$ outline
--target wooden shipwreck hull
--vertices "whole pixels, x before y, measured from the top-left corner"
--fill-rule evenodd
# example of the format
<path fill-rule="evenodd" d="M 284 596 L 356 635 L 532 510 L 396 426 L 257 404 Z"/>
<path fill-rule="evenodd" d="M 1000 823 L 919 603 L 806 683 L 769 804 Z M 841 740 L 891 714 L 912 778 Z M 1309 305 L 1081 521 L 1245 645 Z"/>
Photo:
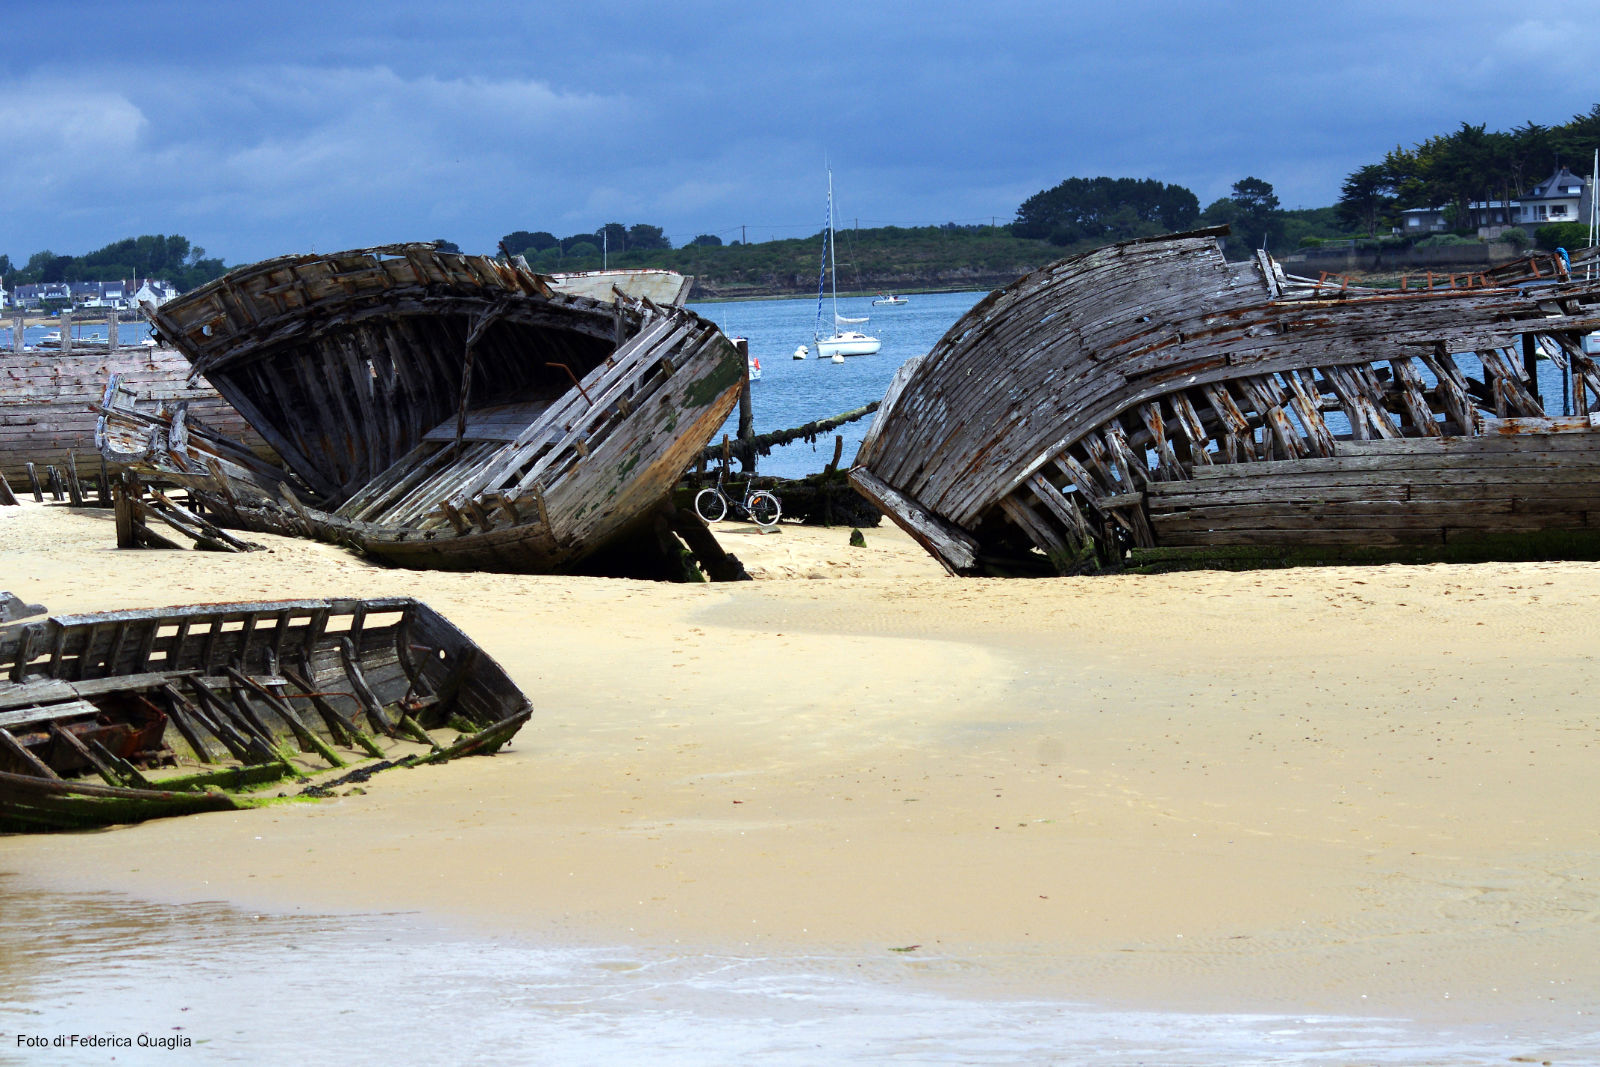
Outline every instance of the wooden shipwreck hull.
<path fill-rule="evenodd" d="M 0 626 L 0 832 L 85 828 L 179 814 L 254 806 L 251 789 L 353 766 L 345 780 L 364 778 L 376 770 L 495 750 L 513 735 L 532 713 L 528 701 L 494 661 L 444 618 L 415 599 L 385 598 L 242 603 L 61 616 Z M 326 781 L 306 795 L 328 795 Z"/>
<path fill-rule="evenodd" d="M 681 307 L 632 298 L 615 288 L 607 299 L 562 293 L 519 265 L 411 245 L 269 260 L 229 275 L 148 313 L 163 338 L 174 344 L 284 459 L 282 472 L 244 471 L 186 451 L 198 435 L 111 412 L 107 421 L 108 454 L 207 493 L 209 506 L 245 527 L 320 537 L 406 567 L 534 572 L 564 571 L 644 522 L 732 410 L 745 377 L 745 362 L 714 324 Z"/>
<path fill-rule="evenodd" d="M 955 325 L 925 357 L 901 368 L 858 455 L 851 480 L 955 574 L 1066 573 L 1108 564 L 1218 561 L 1229 554 L 1352 559 L 1374 550 L 1394 558 L 1486 558 L 1505 555 L 1600 554 L 1600 414 L 1600 367 L 1583 351 L 1582 337 L 1600 328 L 1600 281 L 1582 280 L 1586 265 L 1540 256 L 1488 273 L 1379 290 L 1287 276 L 1265 252 L 1244 263 L 1227 263 L 1215 240 L 1222 230 L 1128 242 L 1060 261 L 991 294 Z M 1542 362 L 1557 369 L 1564 385 L 1541 396 L 1537 370 Z"/>
<path fill-rule="evenodd" d="M 161 347 L 99 348 L 75 345 L 71 352 L 0 350 L 0 471 L 14 487 L 26 483 L 27 465 L 33 462 L 41 475 L 47 466 L 63 467 L 74 454 L 86 473 L 91 462 L 97 469 L 96 442 L 97 407 L 109 377 L 116 376 L 128 394 L 124 401 L 145 410 L 181 405 L 217 429 L 270 456 L 270 451 L 239 415 L 204 381 L 189 381 L 189 361 L 174 349 Z"/>

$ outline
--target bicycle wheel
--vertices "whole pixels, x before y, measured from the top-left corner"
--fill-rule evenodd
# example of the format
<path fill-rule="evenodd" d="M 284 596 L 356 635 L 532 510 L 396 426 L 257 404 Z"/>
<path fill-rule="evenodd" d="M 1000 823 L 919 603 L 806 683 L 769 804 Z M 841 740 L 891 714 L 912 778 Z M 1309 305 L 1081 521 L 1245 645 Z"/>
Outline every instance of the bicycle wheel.
<path fill-rule="evenodd" d="M 727 514 L 727 500 L 720 491 L 713 487 L 708 487 L 699 491 L 694 500 L 694 507 L 697 514 L 708 523 L 719 521 Z"/>
<path fill-rule="evenodd" d="M 758 491 L 748 496 L 747 507 L 754 521 L 760 526 L 773 526 L 779 521 L 781 510 L 780 500 L 773 494 L 766 491 Z"/>

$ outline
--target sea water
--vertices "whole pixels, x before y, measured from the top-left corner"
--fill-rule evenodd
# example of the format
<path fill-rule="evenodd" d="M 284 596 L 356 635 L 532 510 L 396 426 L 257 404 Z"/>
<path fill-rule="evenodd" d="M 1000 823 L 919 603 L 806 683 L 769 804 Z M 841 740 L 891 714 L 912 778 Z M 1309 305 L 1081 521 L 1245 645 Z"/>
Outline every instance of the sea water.
<path fill-rule="evenodd" d="M 118 321 L 118 341 L 121 346 L 137 345 L 150 336 L 149 322 L 139 321 Z M 74 339 L 106 341 L 110 327 L 102 318 L 94 321 L 73 322 L 71 331 Z M 61 328 L 58 320 L 52 320 L 49 324 L 25 327 L 23 337 L 25 346 L 36 346 L 52 334 L 59 335 Z M 11 352 L 13 345 L 13 331 L 9 319 L 5 319 L 0 332 L 0 351 Z"/>
<path fill-rule="evenodd" d="M 1600 1035 L 1578 1028 L 1563 1032 L 1487 1023 L 1464 1026 L 1358 1016 L 1115 1010 L 1043 997 L 982 997 L 961 994 L 964 961 L 937 957 L 811 955 L 778 957 L 751 952 L 673 952 L 628 946 L 572 947 L 458 931 L 411 914 L 321 915 L 264 913 L 219 902 L 155 903 L 113 894 L 47 892 L 0 879 L 0 1063 L 326 1063 L 349 1067 L 398 1063 L 743 1065 L 966 1064 L 1238 1065 L 1459 1064 L 1585 1060 Z"/>
<path fill-rule="evenodd" d="M 977 291 L 907 294 L 906 305 L 872 306 L 869 297 L 839 298 L 839 315 L 869 321 L 840 327 L 863 332 L 882 341 L 880 351 L 875 355 L 847 357 L 841 364 L 817 357 L 813 336 L 817 320 L 817 301 L 800 298 L 689 304 L 690 308 L 717 324 L 728 336 L 747 338 L 751 358 L 760 361 L 761 378 L 752 382 L 752 406 L 757 434 L 779 431 L 843 413 L 882 399 L 893 375 L 905 360 L 927 353 L 945 332 L 987 293 Z M 795 478 L 820 471 L 832 458 L 835 434 L 844 438 L 842 467 L 851 463 L 871 420 L 871 415 L 823 435 L 815 443 L 799 442 L 780 447 L 758 460 L 759 473 Z M 713 439 L 737 436 L 737 411 Z M 823 334 L 833 332 L 831 300 L 823 308 Z M 807 360 L 795 360 L 792 353 L 802 344 L 809 350 Z"/>
<path fill-rule="evenodd" d="M 137 322 L 117 322 L 117 343 L 121 346 L 134 346 L 150 336 L 150 324 L 141 319 Z M 103 318 L 97 322 L 72 322 L 72 337 L 78 341 L 105 341 L 110 333 L 110 327 Z M 22 332 L 22 345 L 36 347 L 52 334 L 61 335 L 61 323 L 52 320 L 46 326 L 26 326 Z M 0 352 L 11 352 L 11 320 L 7 317 L 0 329 Z M 51 353 L 57 349 L 44 349 Z"/>

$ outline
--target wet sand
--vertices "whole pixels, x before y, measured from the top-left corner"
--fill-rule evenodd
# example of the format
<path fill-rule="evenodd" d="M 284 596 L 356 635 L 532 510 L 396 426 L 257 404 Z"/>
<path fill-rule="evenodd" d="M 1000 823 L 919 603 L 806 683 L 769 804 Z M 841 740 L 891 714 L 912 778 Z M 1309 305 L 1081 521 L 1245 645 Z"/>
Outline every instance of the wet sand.
<path fill-rule="evenodd" d="M 1356 568 L 1003 582 L 949 579 L 897 530 L 867 529 L 865 550 L 848 547 L 846 530 L 725 528 L 724 541 L 759 577 L 755 583 L 692 587 L 588 579 L 415 573 L 380 569 L 332 547 L 267 537 L 271 553 L 116 552 L 109 514 L 32 505 L 0 511 L 0 586 L 58 612 L 262 597 L 406 593 L 423 597 L 479 641 L 529 693 L 538 712 L 509 750 L 494 758 L 377 776 L 363 796 L 74 835 L 0 838 L 0 867 L 27 887 L 123 893 L 154 901 L 218 900 L 275 912 L 408 912 L 552 945 L 946 961 L 935 980 L 966 995 L 1039 997 L 1175 1011 L 1323 1013 L 1494 1024 L 1563 1037 L 1600 1031 L 1600 806 L 1595 803 L 1600 568 L 1588 563 Z"/>

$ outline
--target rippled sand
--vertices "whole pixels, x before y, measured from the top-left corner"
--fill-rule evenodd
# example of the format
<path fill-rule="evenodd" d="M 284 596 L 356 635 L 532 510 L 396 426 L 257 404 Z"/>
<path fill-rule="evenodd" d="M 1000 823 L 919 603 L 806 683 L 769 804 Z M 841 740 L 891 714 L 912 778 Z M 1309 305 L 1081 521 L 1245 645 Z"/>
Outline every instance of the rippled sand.
<path fill-rule="evenodd" d="M 33 887 L 118 892 L 153 901 L 221 900 L 270 912 L 413 911 L 470 931 L 505 931 L 543 946 L 629 946 L 641 953 L 959 961 L 924 975 L 944 992 L 1187 1012 L 1317 1013 L 1501 1025 L 1568 1044 L 1600 1029 L 1600 807 L 1594 801 L 1600 718 L 1594 698 L 1600 566 L 1567 564 L 1354 568 L 1004 582 L 950 579 L 896 530 L 867 530 L 867 549 L 850 549 L 846 530 L 726 528 L 724 541 L 760 578 L 752 584 L 688 587 L 587 579 L 414 573 L 379 569 L 332 547 L 271 538 L 271 553 L 116 552 L 109 515 L 30 505 L 0 511 L 0 587 L 60 611 L 264 597 L 408 593 L 427 599 L 498 658 L 535 701 L 537 716 L 502 756 L 376 777 L 365 794 L 318 804 L 172 820 L 97 834 L 0 839 L 0 866 Z"/>

